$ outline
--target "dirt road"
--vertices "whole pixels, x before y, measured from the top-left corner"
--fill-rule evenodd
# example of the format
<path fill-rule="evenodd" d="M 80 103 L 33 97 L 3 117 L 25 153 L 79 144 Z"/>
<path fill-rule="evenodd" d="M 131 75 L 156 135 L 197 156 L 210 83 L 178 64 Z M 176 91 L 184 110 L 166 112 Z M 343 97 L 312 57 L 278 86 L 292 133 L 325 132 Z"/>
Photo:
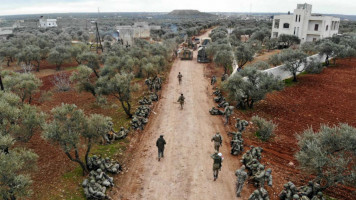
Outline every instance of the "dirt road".
<path fill-rule="evenodd" d="M 239 199 L 235 197 L 235 182 L 236 178 L 234 172 L 240 165 L 238 158 L 230 155 L 230 148 L 229 144 L 230 138 L 227 137 L 224 127 L 222 119 L 218 117 L 210 115 L 208 111 L 214 105 L 211 86 L 208 78 L 204 77 L 204 71 L 205 65 L 197 63 L 196 58 L 196 52 L 194 52 L 194 59 L 191 61 L 182 61 L 178 59 L 175 62 L 170 73 L 168 82 L 163 91 L 161 100 L 154 110 L 156 115 L 150 118 L 151 122 L 144 132 L 129 164 L 128 172 L 118 178 L 122 181 L 115 199 L 140 199 L 159 200 L 192 199 L 196 200 L 203 199 Z M 213 144 L 210 138 L 217 132 L 221 132 L 224 138 L 224 142 L 221 151 L 225 159 L 217 181 L 213 181 L 212 165 L 213 161 L 210 156 L 214 151 Z M 165 151 L 165 156 L 159 163 L 157 159 L 157 149 L 155 145 L 156 140 L 162 133 L 167 143 Z M 180 109 L 177 100 L 181 92 L 186 98 L 186 102 L 183 110 Z M 250 192 L 246 187 L 242 194 L 242 199 L 247 199 Z M 180 71 L 183 76 L 181 85 L 178 84 L 177 75 Z"/>

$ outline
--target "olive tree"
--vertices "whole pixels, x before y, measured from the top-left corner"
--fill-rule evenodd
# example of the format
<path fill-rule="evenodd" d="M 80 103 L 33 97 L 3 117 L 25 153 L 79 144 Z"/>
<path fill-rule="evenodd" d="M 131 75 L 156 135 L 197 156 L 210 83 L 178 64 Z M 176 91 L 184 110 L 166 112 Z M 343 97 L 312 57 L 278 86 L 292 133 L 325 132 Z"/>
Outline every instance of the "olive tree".
<path fill-rule="evenodd" d="M 332 126 L 321 125 L 320 130 L 315 132 L 310 128 L 304 131 L 304 132 L 297 136 L 298 141 L 298 145 L 300 149 L 295 156 L 299 163 L 299 167 L 305 172 L 310 175 L 315 175 L 315 181 L 321 184 L 321 188 L 324 189 L 337 185 L 338 183 L 349 184 L 356 187 L 356 158 L 355 154 L 356 150 L 356 129 L 348 124 L 340 124 Z"/>
<path fill-rule="evenodd" d="M 223 86 L 227 91 L 229 95 L 229 99 L 236 101 L 238 107 L 242 109 L 246 109 L 248 107 L 253 109 L 254 104 L 261 100 L 265 98 L 266 94 L 275 90 L 282 90 L 284 85 L 282 81 L 277 78 L 275 78 L 272 74 L 268 74 L 260 71 L 253 67 L 243 69 L 240 73 L 235 73 L 234 75 L 229 77 L 227 81 Z"/>
<path fill-rule="evenodd" d="M 231 51 L 221 50 L 223 51 L 218 51 L 214 57 L 214 61 L 217 66 L 224 67 L 224 74 L 227 74 L 228 68 L 230 66 L 232 66 L 233 60 L 232 52 Z"/>
<path fill-rule="evenodd" d="M 0 135 L 9 135 L 17 140 L 26 142 L 29 141 L 36 131 L 41 129 L 45 119 L 45 115 L 41 112 L 34 106 L 26 104 L 22 104 L 19 97 L 13 93 L 9 92 L 4 92 L 0 91 Z"/>
<path fill-rule="evenodd" d="M 254 59 L 254 55 L 255 53 L 253 49 L 250 45 L 246 44 L 240 44 L 242 45 L 238 46 L 235 52 L 235 57 L 237 60 L 239 68 L 241 68 L 242 69 L 244 65 L 248 62 L 252 61 Z"/>
<path fill-rule="evenodd" d="M 56 107 L 51 110 L 54 119 L 44 126 L 44 131 L 42 136 L 47 140 L 54 144 L 58 144 L 62 149 L 68 158 L 72 161 L 77 163 L 81 166 L 84 176 L 88 171 L 87 164 L 88 158 L 92 145 L 102 137 L 102 135 L 107 133 L 111 130 L 112 126 L 111 118 L 96 114 L 93 114 L 89 117 L 84 114 L 83 110 L 77 108 L 77 106 L 72 104 L 63 104 L 60 106 Z M 81 142 L 81 138 L 84 139 L 86 148 L 85 155 L 85 161 L 83 161 L 80 155 L 80 147 L 83 146 Z"/>
<path fill-rule="evenodd" d="M 63 63 L 67 62 L 69 61 L 71 57 L 70 52 L 68 47 L 62 45 L 58 45 L 49 52 L 48 57 L 48 61 L 51 63 L 56 65 L 56 69 L 59 70 Z"/>
<path fill-rule="evenodd" d="M 92 52 L 83 52 L 85 53 L 81 54 L 79 60 L 80 58 L 81 63 L 82 63 L 93 70 L 93 71 L 97 78 L 98 76 L 99 78 L 99 74 L 97 70 L 100 68 L 99 62 L 99 58 L 97 54 Z"/>
<path fill-rule="evenodd" d="M 132 79 L 134 78 L 134 74 L 130 74 L 122 73 L 123 74 L 117 73 L 114 77 L 106 76 L 102 76 L 98 79 L 97 84 L 97 91 L 102 95 L 112 95 L 117 99 L 119 100 L 122 106 L 122 107 L 129 118 L 132 118 L 131 109 L 131 93 L 134 88 L 132 88 L 131 83 Z"/>
<path fill-rule="evenodd" d="M 296 36 L 295 35 L 281 34 L 278 38 L 278 40 L 279 42 L 284 44 L 287 47 L 289 47 L 295 44 L 299 44 L 300 43 L 300 39 Z"/>
<path fill-rule="evenodd" d="M 36 163 L 38 156 L 31 150 L 19 147 L 14 147 L 14 140 L 11 136 L 7 135 L 2 135 L 0 132 L 0 147 L 6 147 L 6 150 L 0 150 L 0 198 L 4 200 L 15 200 L 19 198 L 27 198 L 31 196 L 32 192 L 30 188 L 32 181 L 30 176 L 30 172 L 36 168 Z"/>
<path fill-rule="evenodd" d="M 42 86 L 42 81 L 35 76 L 34 74 L 28 73 L 22 73 L 12 72 L 5 76 L 3 82 L 5 87 L 7 91 L 10 91 L 18 95 L 21 99 L 22 103 L 24 103 L 28 98 L 29 103 L 31 103 L 33 94 L 39 91 L 39 87 Z"/>
<path fill-rule="evenodd" d="M 93 74 L 93 70 L 90 68 L 84 65 L 80 65 L 82 66 L 79 66 L 77 71 L 72 73 L 72 74 L 70 77 L 70 81 L 76 83 L 76 87 L 79 92 L 86 91 L 86 92 L 90 92 L 94 97 L 96 96 L 95 85 L 91 79 L 91 75 Z"/>
<path fill-rule="evenodd" d="M 32 61 L 36 63 L 36 71 L 39 71 L 40 69 L 40 64 L 41 58 L 40 49 L 38 46 L 32 45 L 30 45 L 20 50 L 20 51 L 16 56 L 18 64 L 19 63 L 23 62 L 24 63 L 27 65 L 30 65 Z"/>
<path fill-rule="evenodd" d="M 293 76 L 293 81 L 296 82 L 297 80 L 297 73 L 303 72 L 305 70 L 307 54 L 299 50 L 294 50 L 289 49 L 282 51 L 283 52 L 279 55 L 281 61 L 284 65 L 283 69 L 286 71 L 290 72 Z"/>

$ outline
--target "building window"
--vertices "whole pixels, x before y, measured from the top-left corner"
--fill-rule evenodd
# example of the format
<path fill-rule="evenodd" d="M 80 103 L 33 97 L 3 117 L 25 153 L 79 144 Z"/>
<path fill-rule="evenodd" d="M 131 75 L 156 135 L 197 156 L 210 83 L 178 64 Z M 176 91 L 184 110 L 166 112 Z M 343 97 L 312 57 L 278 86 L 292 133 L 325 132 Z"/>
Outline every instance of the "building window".
<path fill-rule="evenodd" d="M 314 31 L 318 31 L 319 24 L 315 24 Z"/>
<path fill-rule="evenodd" d="M 328 24 L 326 27 L 326 31 L 328 31 Z"/>
<path fill-rule="evenodd" d="M 315 42 L 317 39 L 318 38 L 313 38 L 313 42 Z"/>
<path fill-rule="evenodd" d="M 299 15 L 299 21 L 298 19 L 299 23 L 301 19 L 301 15 Z"/>
<path fill-rule="evenodd" d="M 289 23 L 284 23 L 283 26 L 283 28 L 288 28 L 289 30 Z"/>
<path fill-rule="evenodd" d="M 298 15 L 296 15 L 295 23 L 296 21 L 297 23 L 298 17 Z"/>
<path fill-rule="evenodd" d="M 274 28 L 278 29 L 279 27 L 280 20 L 279 19 L 275 19 L 274 22 L 275 22 L 274 27 Z"/>
<path fill-rule="evenodd" d="M 278 36 L 278 32 L 273 32 L 273 38 L 277 38 Z"/>
<path fill-rule="evenodd" d="M 296 35 L 296 27 L 294 27 L 294 35 Z"/>

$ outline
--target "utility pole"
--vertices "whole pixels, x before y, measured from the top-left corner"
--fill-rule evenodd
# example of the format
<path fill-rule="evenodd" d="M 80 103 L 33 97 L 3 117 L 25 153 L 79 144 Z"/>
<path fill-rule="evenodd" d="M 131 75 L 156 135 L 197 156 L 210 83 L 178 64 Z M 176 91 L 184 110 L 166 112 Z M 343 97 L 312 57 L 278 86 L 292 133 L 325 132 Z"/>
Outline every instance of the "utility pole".
<path fill-rule="evenodd" d="M 1 75 L 0 76 L 0 87 L 2 91 L 4 91 L 4 87 L 2 82 Z"/>

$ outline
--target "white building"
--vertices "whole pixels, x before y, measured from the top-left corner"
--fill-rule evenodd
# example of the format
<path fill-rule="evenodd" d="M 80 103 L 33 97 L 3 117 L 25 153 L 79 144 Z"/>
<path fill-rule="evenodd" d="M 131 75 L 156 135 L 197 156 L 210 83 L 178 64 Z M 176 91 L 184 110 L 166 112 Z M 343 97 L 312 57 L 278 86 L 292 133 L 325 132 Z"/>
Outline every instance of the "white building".
<path fill-rule="evenodd" d="M 298 37 L 301 41 L 301 43 L 313 41 L 321 39 L 332 36 L 338 34 L 339 27 L 340 23 L 340 18 L 336 18 L 331 16 L 324 16 L 310 13 L 312 12 L 312 5 L 304 3 L 306 4 L 298 4 L 293 14 L 283 15 L 274 16 L 272 27 L 272 33 L 271 37 L 276 38 L 282 34 L 294 35 Z"/>
<path fill-rule="evenodd" d="M 149 26 L 147 22 L 135 22 L 133 26 L 119 26 L 118 25 L 117 30 L 119 34 L 119 38 L 122 39 L 124 44 L 132 45 L 134 40 L 134 38 L 150 38 L 150 30 L 159 30 L 162 28 L 159 26 Z"/>
<path fill-rule="evenodd" d="M 41 18 L 39 20 L 39 27 L 44 28 L 53 27 L 57 27 L 57 19 L 44 19 L 42 15 Z"/>

